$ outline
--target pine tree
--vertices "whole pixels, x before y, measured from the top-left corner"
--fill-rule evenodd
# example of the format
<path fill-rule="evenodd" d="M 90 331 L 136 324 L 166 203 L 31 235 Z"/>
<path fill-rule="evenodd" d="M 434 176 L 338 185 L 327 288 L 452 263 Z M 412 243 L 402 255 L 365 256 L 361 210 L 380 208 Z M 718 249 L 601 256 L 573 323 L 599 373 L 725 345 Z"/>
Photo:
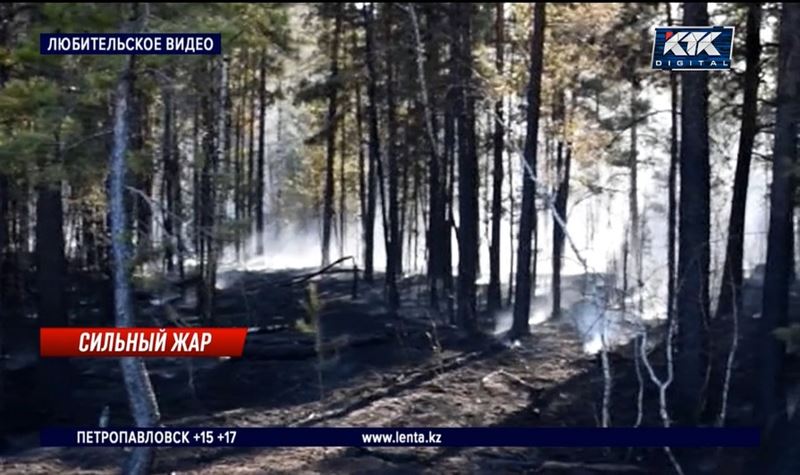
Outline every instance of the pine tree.
<path fill-rule="evenodd" d="M 709 303 L 709 282 L 710 182 L 708 123 L 708 72 L 682 72 L 681 111 L 679 229 L 679 252 L 677 282 L 677 313 L 679 324 L 677 343 L 680 359 L 676 366 L 676 390 L 675 397 L 676 409 L 680 417 L 687 421 L 697 421 L 704 404 L 708 356 L 706 352 Z M 708 25 L 707 5 L 703 3 L 684 4 L 684 25 Z"/>
<path fill-rule="evenodd" d="M 536 195 L 536 183 L 534 175 L 537 165 L 537 145 L 539 124 L 541 83 L 544 48 L 545 8 L 544 3 L 537 3 L 534 8 L 533 15 L 534 30 L 531 39 L 529 81 L 527 92 L 527 125 L 523 159 L 522 181 L 523 187 L 518 236 L 517 265 L 512 333 L 517 336 L 526 335 L 529 331 L 529 321 L 531 297 L 532 291 L 535 287 L 535 273 L 531 274 L 531 243 L 532 235 L 537 226 L 535 201 Z"/>
<path fill-rule="evenodd" d="M 762 301 L 762 317 L 759 323 L 759 385 L 757 411 L 758 420 L 769 435 L 772 428 L 786 419 L 783 389 L 782 367 L 785 353 L 784 346 L 773 333 L 776 328 L 787 324 L 789 309 L 789 289 L 793 264 L 792 252 L 793 238 L 793 195 L 795 191 L 792 175 L 796 168 L 797 152 L 798 111 L 800 107 L 800 5 L 784 3 L 781 15 L 779 42 L 778 83 L 776 103 L 775 133 L 772 162 L 772 183 L 770 189 L 770 212 L 767 254 Z"/>
<path fill-rule="evenodd" d="M 335 143 L 337 119 L 337 101 L 339 74 L 339 46 L 342 34 L 342 20 L 344 9 L 342 3 L 335 3 L 335 23 L 331 48 L 331 53 L 330 73 L 328 85 L 328 108 L 326 129 L 327 145 L 327 156 L 325 172 L 325 185 L 323 211 L 322 266 L 330 264 L 330 244 L 334 210 L 333 204 L 335 192 L 334 176 Z"/>
<path fill-rule="evenodd" d="M 494 118 L 492 182 L 491 229 L 491 238 L 489 254 L 490 264 L 490 277 L 488 289 L 488 308 L 490 312 L 496 311 L 501 305 L 500 274 L 500 227 L 502 215 L 502 190 L 504 174 L 503 165 L 504 141 L 504 120 L 503 99 L 502 94 L 494 103 Z M 504 8 L 502 3 L 497 3 L 495 7 L 495 65 L 498 75 L 502 76 L 504 67 Z"/>
<path fill-rule="evenodd" d="M 472 41 L 473 4 L 454 4 L 451 20 L 454 24 L 454 45 L 456 54 L 457 80 L 455 87 L 455 116 L 457 125 L 459 222 L 458 229 L 458 256 L 457 320 L 464 330 L 472 334 L 478 331 L 477 321 L 476 284 L 479 240 L 478 233 L 479 218 L 478 191 L 479 182 L 475 130 L 475 99 L 472 87 L 472 74 L 473 62 Z"/>
<path fill-rule="evenodd" d="M 124 202 L 124 186 L 127 166 L 125 162 L 129 138 L 128 129 L 129 107 L 132 85 L 132 56 L 128 61 L 117 86 L 114 108 L 113 135 L 113 144 L 111 153 L 108 198 L 110 209 L 111 232 L 113 261 L 112 267 L 114 286 L 115 322 L 117 327 L 135 327 L 129 279 L 129 249 L 126 213 Z M 158 423 L 160 416 L 155 397 L 144 362 L 141 358 L 131 357 L 122 357 L 120 363 L 131 412 L 137 427 L 153 427 Z M 126 475 L 143 475 L 149 473 L 154 457 L 154 447 L 136 447 L 126 462 L 123 471 Z M 141 22 L 137 11 L 134 15 L 134 22 Z"/>
<path fill-rule="evenodd" d="M 761 5 L 753 3 L 747 6 L 746 47 L 746 64 L 744 84 L 744 95 L 742 107 L 739 144 L 733 191 L 723 274 L 718 303 L 716 310 L 718 317 L 732 313 L 734 305 L 738 308 L 741 303 L 742 285 L 745 215 L 750 167 L 755 137 L 757 132 L 758 92 L 760 79 L 761 45 L 760 33 L 761 25 Z"/>

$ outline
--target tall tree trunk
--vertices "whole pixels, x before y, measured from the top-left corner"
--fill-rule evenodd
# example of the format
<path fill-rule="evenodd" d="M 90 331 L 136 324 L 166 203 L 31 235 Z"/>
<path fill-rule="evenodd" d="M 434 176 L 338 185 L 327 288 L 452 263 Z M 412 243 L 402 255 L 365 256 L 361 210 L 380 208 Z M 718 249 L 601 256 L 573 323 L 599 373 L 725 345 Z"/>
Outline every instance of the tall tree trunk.
<path fill-rule="evenodd" d="M 767 255 L 762 301 L 763 315 L 759 325 L 759 396 L 757 408 L 758 419 L 769 435 L 771 427 L 786 420 L 783 388 L 786 376 L 783 372 L 784 346 L 772 333 L 775 328 L 787 325 L 789 310 L 789 291 L 792 269 L 793 225 L 793 195 L 795 191 L 792 176 L 797 165 L 797 136 L 800 105 L 800 5 L 785 3 L 782 8 L 779 42 L 779 60 L 776 119 L 772 167 L 772 183 L 770 189 L 770 214 Z"/>
<path fill-rule="evenodd" d="M 256 91 L 253 90 L 253 82 L 254 76 L 251 71 L 255 68 L 255 54 L 251 55 L 249 53 L 247 57 L 248 63 L 248 72 L 246 82 L 248 89 L 246 95 L 250 98 L 250 103 L 248 113 L 249 135 L 247 161 L 247 176 L 246 180 L 247 186 L 247 216 L 249 219 L 250 230 L 252 231 L 252 219 L 255 213 L 255 209 L 257 200 L 256 194 L 257 192 L 255 178 L 255 156 L 256 152 L 255 139 L 255 128 L 257 112 L 256 105 Z"/>
<path fill-rule="evenodd" d="M 184 257 L 186 253 L 186 246 L 184 242 L 184 218 L 183 193 L 181 183 L 181 166 L 180 143 L 178 132 L 178 111 L 177 107 L 173 106 L 173 115 L 172 119 L 173 123 L 172 132 L 173 134 L 171 142 L 173 149 L 171 157 L 176 167 L 175 176 L 178 178 L 175 184 L 173 200 L 174 225 L 173 226 L 176 239 L 177 261 L 178 273 L 181 280 L 183 280 L 185 275 Z"/>
<path fill-rule="evenodd" d="M 491 211 L 491 237 L 489 253 L 490 267 L 490 275 L 488 289 L 488 308 L 491 313 L 501 308 L 500 269 L 500 237 L 502 213 L 503 158 L 504 146 L 504 122 L 503 99 L 502 95 L 495 101 L 494 110 L 493 161 L 493 185 Z M 499 2 L 495 6 L 496 11 L 495 26 L 495 47 L 496 53 L 495 64 L 498 75 L 502 76 L 504 65 L 504 4 Z"/>
<path fill-rule="evenodd" d="M 237 262 L 241 262 L 241 251 L 242 243 L 241 222 L 244 216 L 243 209 L 243 190 L 244 186 L 243 177 L 243 160 L 244 138 L 243 129 L 244 125 L 245 91 L 243 82 L 239 83 L 238 94 L 241 100 L 237 104 L 235 112 L 235 120 L 234 127 L 235 133 L 234 156 L 234 209 L 235 231 L 234 241 L 235 249 L 235 254 Z"/>
<path fill-rule="evenodd" d="M 346 209 L 347 187 L 345 171 L 345 167 L 347 156 L 347 139 L 346 116 L 347 118 L 346 110 L 349 105 L 349 97 L 344 97 L 343 101 L 345 113 L 342 114 L 340 131 L 339 172 L 339 201 L 338 220 L 339 228 L 338 232 L 339 238 L 339 258 L 344 257 L 346 237 Z"/>
<path fill-rule="evenodd" d="M 667 290 L 667 319 L 670 325 L 674 317 L 675 307 L 676 275 L 676 238 L 677 202 L 678 146 L 678 74 L 670 70 L 669 83 L 670 88 L 671 108 L 670 157 L 668 177 L 668 224 L 667 265 L 668 269 Z M 667 10 L 668 24 L 673 25 L 671 13 L 671 3 L 666 3 Z"/>
<path fill-rule="evenodd" d="M 172 143 L 173 133 L 173 114 L 172 91 L 168 84 L 162 87 L 163 114 L 162 158 L 164 170 L 164 191 L 166 202 L 166 210 L 163 223 L 166 243 L 165 252 L 166 269 L 171 274 L 174 270 L 174 258 L 176 242 L 174 225 L 176 204 L 175 199 L 177 188 L 181 186 L 177 158 L 172 155 L 173 147 Z"/>
<path fill-rule="evenodd" d="M 450 322 L 455 325 L 455 300 L 452 258 L 453 254 L 452 235 L 455 228 L 454 197 L 456 157 L 456 147 L 455 126 L 456 122 L 455 111 L 455 97 L 453 93 L 447 99 L 444 133 L 444 145 L 445 169 L 447 174 L 445 199 L 446 207 L 446 222 L 442 249 L 443 271 L 444 277 L 443 288 L 446 299 L 446 311 Z"/>
<path fill-rule="evenodd" d="M 363 9 L 365 19 L 366 41 L 365 51 L 368 74 L 368 83 L 367 87 L 368 99 L 367 111 L 368 115 L 369 151 L 368 149 L 369 168 L 367 178 L 367 212 L 366 217 L 364 259 L 364 275 L 365 281 L 371 283 L 374 277 L 373 261 L 374 255 L 374 228 L 377 203 L 376 188 L 377 171 L 380 161 L 380 140 L 378 127 L 377 94 L 377 77 L 375 53 L 374 16 L 374 7 L 371 3 Z"/>
<path fill-rule="evenodd" d="M 398 219 L 398 239 L 394 246 L 394 251 L 396 256 L 395 263 L 395 275 L 397 279 L 401 279 L 403 275 L 404 264 L 403 257 L 403 245 L 405 238 L 409 231 L 408 221 L 409 197 L 409 182 L 411 166 L 409 162 L 409 143 L 416 143 L 417 138 L 410 135 L 410 127 L 407 125 L 403 127 L 403 136 L 397 140 L 403 144 L 401 151 L 399 146 L 396 157 L 398 172 L 401 176 L 400 181 L 400 188 L 398 192 L 398 211 L 400 215 Z M 410 115 L 416 116 L 416 112 L 413 109 L 409 111 Z"/>
<path fill-rule="evenodd" d="M 202 187 L 202 164 L 199 140 L 199 104 L 196 103 L 193 107 L 192 122 L 192 169 L 193 173 L 192 200 L 193 230 L 193 242 L 195 254 L 200 258 L 200 263 L 202 263 L 200 248 L 202 243 L 202 215 L 201 217 Z"/>
<path fill-rule="evenodd" d="M 9 226 L 9 219 L 13 222 L 13 212 L 9 213 L 11 199 L 9 189 L 10 182 L 6 173 L 0 173 L 0 355 L 5 355 L 5 329 L 8 317 L 9 294 L 14 294 L 14 272 L 10 264 L 11 260 L 10 243 L 10 231 L 13 226 Z M 0 46 L 4 49 L 8 47 L 9 20 L 11 16 L 8 11 L 12 5 L 2 5 L 2 16 L 0 26 Z M 0 366 L 0 413 L 5 413 L 5 364 Z M 8 67 L 4 64 L 0 64 L 0 89 L 4 88 L 8 78 Z"/>
<path fill-rule="evenodd" d="M 743 251 L 747 194 L 750 166 L 754 142 L 757 130 L 757 100 L 760 77 L 760 58 L 761 48 L 760 39 L 761 17 L 761 4 L 749 3 L 748 7 L 746 33 L 746 50 L 745 54 L 746 64 L 739 145 L 738 149 L 724 266 L 719 298 L 716 313 L 718 317 L 729 315 L 735 306 L 739 307 L 741 303 L 741 289 L 743 277 Z"/>
<path fill-rule="evenodd" d="M 65 255 L 65 245 L 63 215 L 62 184 L 60 180 L 43 182 L 37 185 L 35 240 L 36 286 L 38 295 L 36 300 L 39 327 L 68 327 L 67 300 L 65 290 L 67 286 L 67 263 Z M 58 411 L 69 406 L 68 396 L 70 384 L 68 360 L 49 358 L 41 361 L 38 374 L 40 404 L 48 410 Z M 63 146 L 58 129 L 54 134 L 55 141 L 53 157 L 43 161 L 43 167 L 63 167 Z"/>
<path fill-rule="evenodd" d="M 256 191 L 255 210 L 256 216 L 256 253 L 259 257 L 264 254 L 264 209 L 265 191 L 264 187 L 265 175 L 265 142 L 266 126 L 265 122 L 266 114 L 266 52 L 262 50 L 260 59 L 259 80 L 259 111 L 258 128 L 259 132 L 258 141 L 258 152 L 255 177 L 256 183 L 255 189 Z"/>
<path fill-rule="evenodd" d="M 234 183 L 235 175 L 232 141 L 233 123 L 233 105 L 230 67 L 231 61 L 229 56 L 224 56 L 220 65 L 222 69 L 221 74 L 222 87 L 220 94 L 221 113 L 219 118 L 220 130 L 218 147 L 220 151 L 219 159 L 222 175 L 226 178 L 222 186 L 217 186 L 222 197 L 217 200 L 220 220 L 225 221 L 228 217 L 228 205 L 233 203 L 233 196 L 231 187 Z M 222 252 L 220 247 L 217 252 Z"/>
<path fill-rule="evenodd" d="M 482 154 L 478 153 L 479 142 L 476 134 L 476 141 L 475 146 L 478 163 L 478 187 L 481 202 L 479 212 L 481 229 L 479 233 L 479 257 L 482 244 L 485 241 L 490 252 L 491 248 L 491 183 L 493 176 L 491 167 L 493 158 L 486 154 Z M 486 118 L 485 130 L 491 130 L 491 121 L 493 112 L 485 114 Z M 483 274 L 481 259 L 478 258 L 476 266 L 477 269 L 476 274 L 479 279 Z M 481 130 L 479 126 L 476 125 L 477 130 Z M 478 116 L 476 114 L 476 124 Z"/>
<path fill-rule="evenodd" d="M 363 111 L 361 91 L 361 84 L 357 82 L 355 87 L 356 91 L 356 128 L 358 151 L 358 179 L 359 207 L 363 239 L 366 241 L 366 232 L 368 225 L 367 212 L 367 180 L 366 175 L 367 171 L 364 151 L 363 118 Z"/>
<path fill-rule="evenodd" d="M 643 266 L 643 252 L 641 246 L 641 229 L 638 198 L 638 119 L 637 103 L 640 90 L 640 82 L 636 72 L 632 70 L 630 78 L 631 92 L 629 107 L 631 119 L 629 169 L 630 167 L 629 182 L 629 196 L 628 200 L 629 206 L 629 248 L 633 261 L 633 268 L 637 280 L 636 289 L 641 293 L 643 282 Z"/>
<path fill-rule="evenodd" d="M 218 261 L 222 244 L 219 231 L 221 227 L 224 214 L 224 196 L 221 190 L 219 177 L 221 164 L 227 155 L 228 143 L 228 129 L 229 117 L 227 104 L 228 84 L 228 57 L 220 57 L 216 68 L 212 65 L 212 71 L 219 70 L 219 75 L 216 92 L 212 97 L 216 102 L 215 107 L 211 107 L 212 114 L 209 118 L 212 125 L 207 132 L 214 138 L 208 142 L 213 148 L 211 154 L 211 175 L 209 184 L 210 202 L 206 204 L 209 211 L 210 220 L 208 224 L 209 239 L 206 272 L 204 279 L 205 289 L 205 302 L 206 306 L 202 314 L 206 322 L 210 322 L 213 317 L 213 311 L 216 293 L 216 285 Z"/>
<path fill-rule="evenodd" d="M 207 90 L 203 92 L 200 98 L 200 105 L 203 129 L 201 144 L 202 148 L 202 165 L 200 175 L 200 220 L 201 234 L 199 239 L 200 245 L 198 252 L 199 266 L 199 274 L 201 278 L 198 282 L 197 295 L 197 311 L 205 321 L 209 321 L 211 317 L 211 304 L 206 283 L 209 247 L 211 243 L 211 227 L 213 222 L 212 201 L 213 133 L 212 100 L 209 96 L 213 95 L 213 84 L 209 84 Z M 209 77 L 212 73 L 206 65 L 205 72 Z"/>
<path fill-rule="evenodd" d="M 110 219 L 113 261 L 112 267 L 114 286 L 115 322 L 117 327 L 126 328 L 135 326 L 128 273 L 129 267 L 128 257 L 129 253 L 127 222 L 125 215 L 124 192 L 126 169 L 125 157 L 128 143 L 128 107 L 131 90 L 131 70 L 130 60 L 117 87 L 113 129 L 113 145 L 110 163 L 109 192 Z M 137 427 L 154 427 L 160 419 L 159 410 L 144 362 L 140 357 L 122 357 L 120 363 L 131 412 Z M 135 447 L 125 465 L 123 472 L 128 475 L 143 475 L 149 473 L 154 457 L 154 447 Z M 47 237 L 52 240 L 52 234 Z"/>
<path fill-rule="evenodd" d="M 458 159 L 459 174 L 458 178 L 459 206 L 458 248 L 459 254 L 457 298 L 457 321 L 467 333 L 476 333 L 478 329 L 476 301 L 476 281 L 479 239 L 478 164 L 475 142 L 474 94 L 471 90 L 472 72 L 472 38 L 473 6 L 469 4 L 453 4 L 453 19 L 456 25 L 455 32 L 458 77 L 456 85 L 455 116 L 457 121 Z"/>
<path fill-rule="evenodd" d="M 227 60 L 223 58 L 216 67 L 212 61 L 208 65 L 208 77 L 214 78 L 209 85 L 209 91 L 201 97 L 201 105 L 205 130 L 203 141 L 204 160 L 202 175 L 202 201 L 203 235 L 201 250 L 201 287 L 198 293 L 198 305 L 201 316 L 206 323 L 210 323 L 213 316 L 217 265 L 220 243 L 218 233 L 220 212 L 221 195 L 218 191 L 219 183 L 218 179 L 220 162 L 225 153 L 225 110 L 227 83 Z M 215 77 L 219 70 L 219 78 Z"/>
<path fill-rule="evenodd" d="M 432 308 L 440 311 L 440 298 L 444 290 L 444 283 L 449 272 L 451 276 L 450 266 L 445 263 L 450 259 L 449 245 L 451 229 L 447 219 L 447 173 L 448 167 L 443 144 L 439 144 L 439 125 L 436 112 L 441 107 L 447 107 L 447 99 L 441 100 L 436 92 L 441 87 L 440 72 L 443 66 L 442 62 L 439 37 L 436 33 L 445 23 L 438 9 L 430 6 L 427 11 L 427 17 L 424 43 L 430 46 L 426 50 L 425 76 L 430 78 L 425 91 L 427 98 L 428 120 L 426 120 L 431 150 L 435 154 L 430 165 L 429 176 L 430 183 L 428 205 L 429 236 L 425 236 L 429 254 L 436 254 L 428 256 L 428 264 L 431 268 L 431 290 L 430 303 Z"/>
<path fill-rule="evenodd" d="M 429 291 L 429 303 L 431 308 L 438 309 L 439 299 L 439 285 L 443 277 L 442 256 L 442 237 L 449 229 L 445 222 L 445 207 L 444 190 L 442 172 L 443 162 L 438 149 L 434 97 L 430 94 L 429 81 L 439 69 L 438 45 L 433 43 L 433 29 L 440 24 L 432 8 L 426 9 L 427 26 L 423 40 L 415 7 L 412 3 L 408 5 L 416 42 L 416 61 L 420 98 L 423 110 L 426 139 L 431 156 L 429 164 L 429 210 L 426 243 L 428 249 L 427 264 L 427 272 Z"/>
<path fill-rule="evenodd" d="M 554 319 L 560 317 L 561 311 L 561 256 L 563 249 L 564 231 L 553 219 L 552 240 L 552 252 L 551 261 L 552 265 L 551 278 L 551 317 Z M 555 167 L 554 180 L 555 184 L 553 191 L 557 201 L 562 185 L 562 175 L 564 151 L 564 146 L 563 137 L 558 137 L 557 142 L 555 156 Z M 558 110 L 558 108 L 563 106 L 563 100 L 559 103 L 554 104 L 554 110 Z M 555 211 L 559 216 L 563 216 L 556 204 Z M 536 260 L 538 250 L 534 249 L 534 260 Z M 561 122 L 554 120 L 555 124 Z M 562 90 L 559 94 L 563 94 Z"/>
<path fill-rule="evenodd" d="M 446 301 L 445 307 L 448 320 L 451 324 L 456 324 L 454 283 L 452 259 L 453 253 L 452 236 L 455 229 L 455 214 L 454 210 L 456 154 L 456 111 L 457 89 L 450 86 L 458 84 L 459 80 L 458 59 L 459 54 L 457 46 L 456 35 L 457 21 L 451 16 L 448 21 L 449 38 L 447 68 L 448 72 L 447 81 L 448 86 L 445 93 L 443 137 L 443 182 L 442 186 L 444 194 L 443 198 L 446 218 L 443 233 L 441 262 L 443 278 L 443 291 Z M 447 12 L 451 13 L 455 7 L 451 6 Z"/>
<path fill-rule="evenodd" d="M 143 196 L 138 193 L 133 196 L 132 202 L 134 211 L 132 217 L 135 222 L 135 234 L 136 244 L 135 253 L 138 261 L 147 260 L 150 246 L 152 211 L 150 205 L 146 197 L 152 197 L 153 179 L 153 168 L 150 156 L 146 153 L 145 148 L 149 131 L 148 116 L 148 99 L 144 91 L 136 86 L 137 82 L 135 78 L 131 80 L 133 87 L 131 101 L 132 108 L 130 134 L 131 148 L 143 165 L 133 178 L 133 185 Z"/>
<path fill-rule="evenodd" d="M 510 306 L 513 304 L 514 289 L 515 263 L 514 240 L 514 229 L 515 209 L 516 203 L 514 191 L 513 155 L 508 153 L 508 176 L 509 190 L 508 194 L 509 210 L 509 232 L 508 236 L 509 240 L 509 275 L 507 301 L 507 305 Z"/>
<path fill-rule="evenodd" d="M 19 184 L 17 193 L 19 194 L 18 203 L 18 228 L 16 232 L 16 238 L 17 244 L 15 265 L 19 268 L 23 266 L 22 259 L 26 259 L 30 252 L 30 237 L 31 233 L 30 204 L 31 186 L 28 178 L 23 178 Z M 18 292 L 14 292 L 22 298 L 24 291 L 24 280 L 18 271 L 17 278 Z"/>
<path fill-rule="evenodd" d="M 422 172 L 420 165 L 416 162 L 413 163 L 412 188 L 412 195 L 411 226 L 409 230 L 409 245 L 408 247 L 411 258 L 408 264 L 414 272 L 416 272 L 418 263 L 417 259 L 418 253 L 419 215 L 420 207 Z"/>
<path fill-rule="evenodd" d="M 399 299 L 397 287 L 397 280 L 400 264 L 399 266 L 400 235 L 398 209 L 398 176 L 399 172 L 397 142 L 397 129 L 395 95 L 395 68 L 388 53 L 386 59 L 387 78 L 386 83 L 386 101 L 388 142 L 387 147 L 388 185 L 388 222 L 389 226 L 388 243 L 386 250 L 386 286 L 388 294 L 389 311 L 390 315 L 395 315 L 399 304 Z M 387 39 L 392 37 L 391 15 L 386 15 L 385 35 Z"/>
<path fill-rule="evenodd" d="M 342 29 L 343 3 L 336 3 L 336 12 L 333 39 L 331 47 L 331 65 L 327 88 L 328 98 L 328 107 L 326 127 L 327 143 L 326 148 L 327 152 L 323 212 L 322 247 L 322 267 L 330 264 L 330 241 L 333 222 L 335 186 L 334 179 L 335 146 L 336 128 L 337 100 L 339 74 L 339 63 L 338 59 L 340 38 Z"/>
<path fill-rule="evenodd" d="M 9 275 L 10 271 L 8 264 L 10 238 L 9 233 L 10 228 L 9 224 L 11 216 L 9 212 L 10 204 L 10 182 L 8 178 L 5 174 L 0 174 L 0 313 L 3 313 L 6 303 L 6 296 L 11 280 Z"/>
<path fill-rule="evenodd" d="M 572 151 L 569 143 L 564 144 L 562 136 L 557 144 L 557 160 L 556 171 L 557 183 L 554 206 L 556 212 L 566 226 L 568 217 L 567 208 Z M 560 224 L 554 224 L 553 229 L 552 281 L 552 317 L 558 319 L 561 315 L 561 282 L 563 251 L 566 231 Z M 563 91 L 560 96 L 562 114 L 560 118 L 563 122 Z M 565 156 L 561 153 L 566 145 Z M 565 125 L 562 130 L 566 129 Z"/>
<path fill-rule="evenodd" d="M 376 175 L 378 186 L 378 195 L 380 200 L 384 247 L 387 261 L 388 262 L 391 247 L 390 238 L 390 228 L 387 207 L 388 200 L 386 186 L 386 182 L 383 159 L 379 155 L 376 165 Z M 384 278 L 384 284 L 386 284 L 386 280 Z"/>
<path fill-rule="evenodd" d="M 535 286 L 535 275 L 531 275 L 531 242 L 533 233 L 537 225 L 535 204 L 536 192 L 536 183 L 532 174 L 536 174 L 537 164 L 537 143 L 540 108 L 540 101 L 542 66 L 544 48 L 545 4 L 540 2 L 535 4 L 533 22 L 534 28 L 531 40 L 529 82 L 527 93 L 527 122 L 523 161 L 522 178 L 523 187 L 522 194 L 522 205 L 519 222 L 516 281 L 512 334 L 519 336 L 528 334 L 531 293 Z"/>
<path fill-rule="evenodd" d="M 680 360 L 676 366 L 676 412 L 686 423 L 695 422 L 703 409 L 707 380 L 707 326 L 709 306 L 708 274 L 709 270 L 710 184 L 708 128 L 708 73 L 702 72 L 682 72 L 680 174 L 678 288 L 677 293 L 677 314 L 679 319 L 677 344 Z M 707 3 L 685 3 L 684 8 L 684 26 L 708 25 Z"/>

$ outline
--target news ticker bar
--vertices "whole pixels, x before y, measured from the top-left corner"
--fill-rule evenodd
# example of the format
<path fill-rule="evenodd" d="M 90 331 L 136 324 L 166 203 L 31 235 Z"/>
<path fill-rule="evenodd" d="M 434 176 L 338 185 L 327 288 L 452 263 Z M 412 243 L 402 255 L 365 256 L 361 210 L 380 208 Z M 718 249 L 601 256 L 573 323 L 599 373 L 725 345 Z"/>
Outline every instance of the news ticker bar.
<path fill-rule="evenodd" d="M 709 427 L 635 428 L 504 428 L 498 427 L 468 428 L 272 428 L 146 428 L 142 429 L 86 428 L 46 428 L 40 431 L 41 447 L 114 447 L 137 446 L 172 447 L 361 447 L 365 446 L 472 447 L 744 447 L 757 447 L 760 443 L 760 431 L 756 428 L 713 428 Z"/>
<path fill-rule="evenodd" d="M 221 33 L 40 33 L 40 54 L 45 55 L 215 55 L 222 53 L 222 38 Z"/>

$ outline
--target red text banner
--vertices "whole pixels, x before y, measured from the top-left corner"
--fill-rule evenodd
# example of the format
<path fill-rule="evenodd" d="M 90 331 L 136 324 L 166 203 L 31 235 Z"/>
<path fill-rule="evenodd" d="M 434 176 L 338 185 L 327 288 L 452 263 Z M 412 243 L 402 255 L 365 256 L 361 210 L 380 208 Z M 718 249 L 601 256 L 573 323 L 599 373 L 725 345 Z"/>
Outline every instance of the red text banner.
<path fill-rule="evenodd" d="M 42 357 L 112 357 L 131 356 L 154 357 L 241 357 L 247 332 L 246 328 L 54 328 L 40 328 L 40 353 Z"/>

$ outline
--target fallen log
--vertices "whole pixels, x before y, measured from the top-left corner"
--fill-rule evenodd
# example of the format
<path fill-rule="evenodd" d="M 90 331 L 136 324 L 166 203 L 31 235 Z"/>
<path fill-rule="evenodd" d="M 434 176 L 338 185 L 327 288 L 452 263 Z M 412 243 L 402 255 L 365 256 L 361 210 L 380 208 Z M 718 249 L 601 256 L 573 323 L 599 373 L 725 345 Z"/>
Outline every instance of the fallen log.
<path fill-rule="evenodd" d="M 352 272 L 353 278 L 351 295 L 354 300 L 358 295 L 358 277 L 359 269 L 353 256 L 344 256 L 330 264 L 314 272 L 293 277 L 293 278 L 283 282 L 281 285 L 286 286 L 291 286 L 304 283 L 320 275 L 328 273 L 334 272 L 333 268 L 339 264 L 347 260 L 353 260 L 353 269 L 343 271 Z M 341 272 L 342 270 L 336 270 L 336 272 Z"/>
<path fill-rule="evenodd" d="M 238 284 L 241 290 L 247 293 L 255 292 L 268 287 L 290 287 L 305 283 L 317 276 L 333 274 L 353 274 L 352 293 L 354 299 L 357 295 L 358 291 L 358 274 L 361 270 L 355 265 L 351 268 L 346 268 L 334 269 L 334 267 L 349 259 L 356 260 L 351 256 L 345 256 L 318 270 L 309 273 L 297 275 L 283 280 L 275 281 L 266 281 L 263 279 L 256 279 Z"/>
<path fill-rule="evenodd" d="M 353 272 L 353 268 L 344 267 L 340 268 L 329 268 L 323 272 L 326 275 L 346 274 L 350 274 Z M 307 281 L 306 277 L 311 274 L 316 274 L 311 276 L 312 278 L 321 275 L 319 270 L 318 270 L 308 274 L 303 274 L 295 276 L 289 279 L 285 279 L 280 282 L 287 283 L 294 281 Z"/>
<path fill-rule="evenodd" d="M 280 284 L 285 286 L 294 285 L 300 284 L 308 281 L 317 276 L 324 274 L 334 267 L 346 260 L 354 258 L 351 256 L 346 256 L 340 258 L 324 267 L 316 271 L 309 273 L 293 277 L 280 283 Z"/>

